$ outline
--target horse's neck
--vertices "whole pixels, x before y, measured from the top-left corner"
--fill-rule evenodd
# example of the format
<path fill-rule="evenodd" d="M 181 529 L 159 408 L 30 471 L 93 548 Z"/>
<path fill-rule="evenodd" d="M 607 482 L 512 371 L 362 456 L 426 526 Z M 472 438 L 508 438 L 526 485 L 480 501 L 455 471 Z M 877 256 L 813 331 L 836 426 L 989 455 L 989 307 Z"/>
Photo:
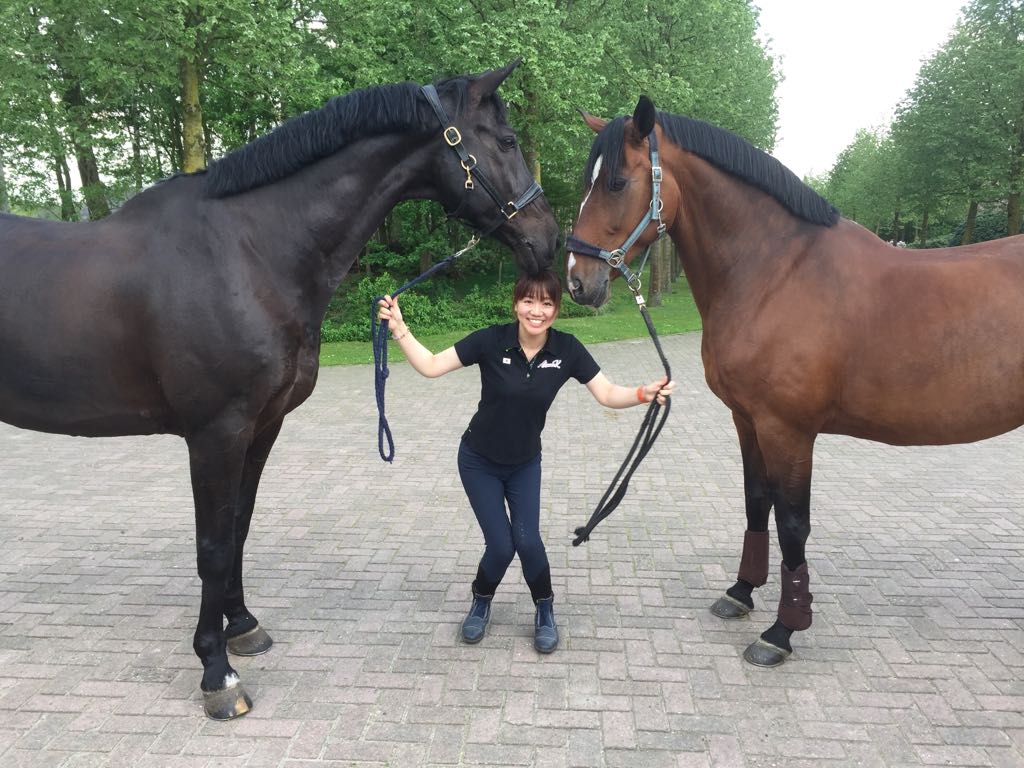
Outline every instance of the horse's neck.
<path fill-rule="evenodd" d="M 678 205 L 668 231 L 675 245 L 699 312 L 706 323 L 717 306 L 729 306 L 735 301 L 746 300 L 740 296 L 750 290 L 763 290 L 772 280 L 766 277 L 765 270 L 786 272 L 780 257 L 779 239 L 787 237 L 798 223 L 765 193 L 736 179 L 705 161 L 681 150 L 674 150 L 667 154 L 663 164 L 677 181 L 680 192 Z"/>
<path fill-rule="evenodd" d="M 318 281 L 329 298 L 351 267 L 356 257 L 383 222 L 388 213 L 402 200 L 433 196 L 429 168 L 430 149 L 418 137 L 395 135 L 362 140 L 277 183 L 266 195 L 277 203 L 278 211 L 260 225 L 272 243 L 280 244 L 275 257 L 283 261 L 291 260 L 290 269 L 296 269 L 296 259 L 309 261 L 310 278 Z"/>

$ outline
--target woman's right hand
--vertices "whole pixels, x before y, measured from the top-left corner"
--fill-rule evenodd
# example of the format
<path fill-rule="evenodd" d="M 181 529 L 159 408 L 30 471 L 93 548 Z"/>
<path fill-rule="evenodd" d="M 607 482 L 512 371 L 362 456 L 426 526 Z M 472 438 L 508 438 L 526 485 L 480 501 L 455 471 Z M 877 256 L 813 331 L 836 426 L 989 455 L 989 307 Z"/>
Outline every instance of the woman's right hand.
<path fill-rule="evenodd" d="M 389 327 L 392 333 L 400 335 L 404 332 L 405 326 L 397 297 L 386 296 L 379 300 L 378 321 L 389 321 Z"/>

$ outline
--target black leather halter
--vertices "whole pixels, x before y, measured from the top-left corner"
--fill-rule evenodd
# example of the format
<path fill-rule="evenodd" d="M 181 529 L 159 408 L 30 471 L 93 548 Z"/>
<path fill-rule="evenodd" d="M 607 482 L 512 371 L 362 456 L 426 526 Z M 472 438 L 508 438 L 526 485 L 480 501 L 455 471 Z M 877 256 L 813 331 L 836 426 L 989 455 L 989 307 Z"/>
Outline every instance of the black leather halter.
<path fill-rule="evenodd" d="M 435 87 L 431 84 L 421 87 L 422 92 L 435 113 L 443 128 L 443 136 L 446 143 L 458 154 L 461 166 L 466 173 L 465 188 L 467 193 L 456 211 L 448 214 L 451 218 L 458 218 L 468 196 L 468 192 L 475 189 L 475 182 L 479 183 L 495 203 L 503 218 L 499 218 L 485 230 L 481 230 L 481 236 L 488 236 L 503 223 L 515 217 L 520 210 L 540 196 L 543 191 L 539 183 L 534 180 L 527 190 L 514 201 L 504 202 L 493 184 L 479 167 L 476 158 L 467 151 L 462 141 L 461 133 L 448 117 L 441 103 Z"/>
<path fill-rule="evenodd" d="M 656 133 L 652 130 L 648 137 L 652 170 L 652 194 L 650 208 L 621 246 L 611 251 L 606 250 L 570 235 L 566 241 L 566 249 L 572 253 L 602 259 L 622 273 L 631 289 L 637 294 L 641 288 L 639 275 L 648 256 L 653 243 L 647 247 L 644 253 L 640 268 L 634 273 L 625 262 L 625 255 L 636 242 L 650 223 L 657 222 L 658 239 L 665 233 L 666 228 L 661 216 L 663 202 L 660 195 L 660 189 L 663 178 L 662 169 L 660 165 Z"/>

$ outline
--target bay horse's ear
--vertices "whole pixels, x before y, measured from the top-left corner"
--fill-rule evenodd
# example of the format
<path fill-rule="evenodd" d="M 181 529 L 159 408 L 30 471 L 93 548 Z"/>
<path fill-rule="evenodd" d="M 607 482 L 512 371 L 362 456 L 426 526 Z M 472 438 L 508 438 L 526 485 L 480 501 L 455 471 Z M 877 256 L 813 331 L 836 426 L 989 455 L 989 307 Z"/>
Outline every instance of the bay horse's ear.
<path fill-rule="evenodd" d="M 472 100 L 479 102 L 493 95 L 501 84 L 522 61 L 522 57 L 518 57 L 503 68 L 488 71 L 473 79 L 469 85 L 469 92 Z"/>
<path fill-rule="evenodd" d="M 646 96 L 642 95 L 639 99 L 632 118 L 633 126 L 637 134 L 638 141 L 641 141 L 649 135 L 654 128 L 656 115 L 655 107 L 651 99 Z"/>
<path fill-rule="evenodd" d="M 599 133 L 604 128 L 608 121 L 605 119 L 599 118 L 581 109 L 577 109 L 585 122 L 595 133 Z"/>

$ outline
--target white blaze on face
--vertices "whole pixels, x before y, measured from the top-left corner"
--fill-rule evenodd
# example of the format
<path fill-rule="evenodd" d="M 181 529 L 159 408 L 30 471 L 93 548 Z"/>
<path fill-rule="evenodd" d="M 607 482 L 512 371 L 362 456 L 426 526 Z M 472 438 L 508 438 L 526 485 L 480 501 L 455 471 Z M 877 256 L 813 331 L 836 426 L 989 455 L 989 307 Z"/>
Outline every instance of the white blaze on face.
<path fill-rule="evenodd" d="M 593 190 L 602 166 L 603 156 L 599 156 L 596 160 L 592 174 L 590 185 L 584 198 L 581 203 L 577 220 L 581 217 L 585 206 Z M 572 270 L 575 264 L 575 257 L 574 253 L 570 251 L 568 255 L 567 264 L 567 278 L 571 280 Z"/>

